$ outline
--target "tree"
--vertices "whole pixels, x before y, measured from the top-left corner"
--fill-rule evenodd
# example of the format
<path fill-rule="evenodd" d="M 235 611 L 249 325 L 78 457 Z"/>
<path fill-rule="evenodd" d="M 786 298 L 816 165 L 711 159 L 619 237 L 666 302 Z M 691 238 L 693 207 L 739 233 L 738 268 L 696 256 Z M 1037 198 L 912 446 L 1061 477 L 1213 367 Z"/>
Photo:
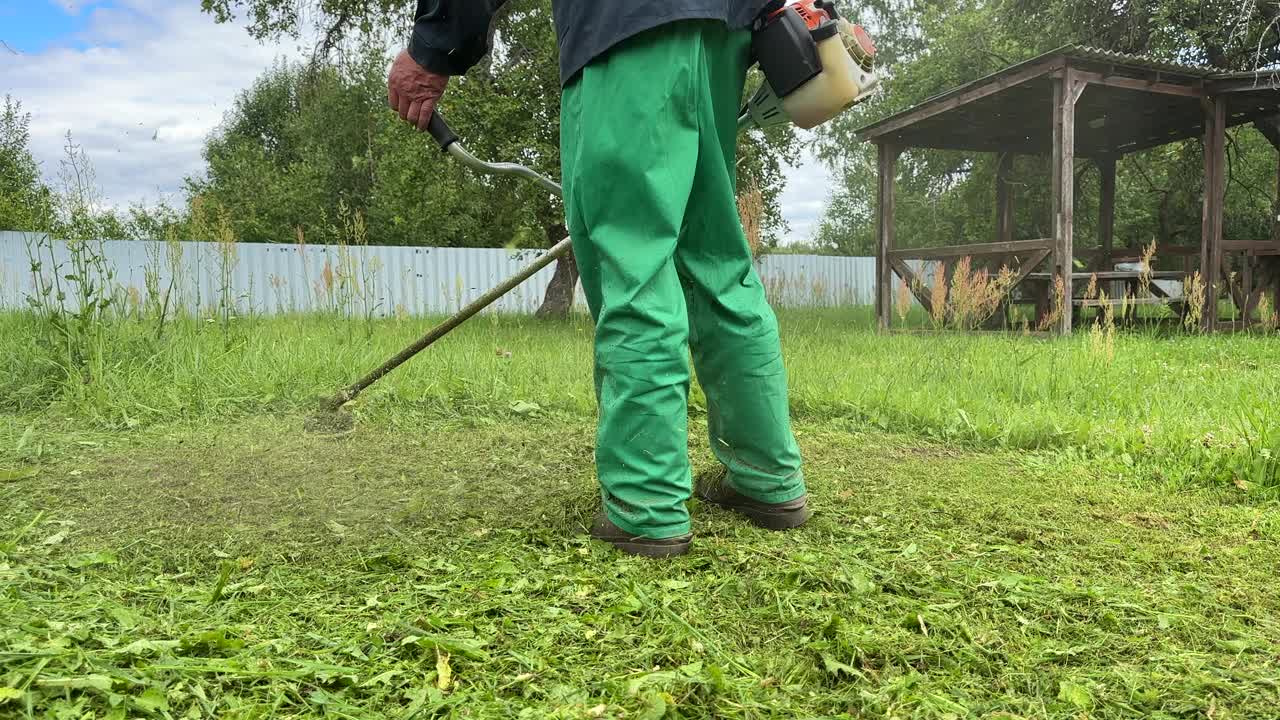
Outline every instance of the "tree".
<path fill-rule="evenodd" d="M 0 229 L 13 230 L 36 230 L 46 227 L 52 212 L 52 193 L 40 178 L 39 168 L 30 151 L 30 113 L 23 113 L 21 103 L 7 94 L 0 117 Z"/>
<path fill-rule="evenodd" d="M 239 96 L 218 130 L 206 141 L 206 177 L 188 179 L 190 198 L 205 210 L 225 216 L 237 238 L 247 241 L 332 243 L 365 239 L 351 237 L 341 215 L 357 213 L 364 218 L 368 237 L 387 245 L 495 246 L 520 244 L 530 219 L 479 179 L 446 160 L 428 139 L 399 122 L 385 103 L 384 64 L 380 55 L 370 54 L 343 65 L 276 63 Z"/>
<path fill-rule="evenodd" d="M 297 39 L 307 29 L 318 35 L 315 58 L 322 59 L 347 38 L 356 35 L 370 36 L 396 28 L 407 29 L 411 22 L 414 3 L 409 0 L 201 0 L 202 9 L 222 24 L 237 19 L 237 12 L 243 12 L 249 34 L 260 41 L 287 36 Z"/>
<path fill-rule="evenodd" d="M 458 129 L 465 129 L 467 144 L 482 157 L 515 160 L 548 177 L 558 177 L 560 165 L 559 73 L 558 48 L 549 0 L 508 3 L 496 16 L 491 30 L 496 48 L 468 75 L 453 79 L 454 86 L 446 96 L 443 110 Z M 506 192 L 534 216 L 534 230 L 542 247 L 552 246 L 567 237 L 562 201 L 531 182 L 512 183 Z M 538 316 L 566 316 L 571 308 L 579 273 L 572 253 L 557 263 Z"/>

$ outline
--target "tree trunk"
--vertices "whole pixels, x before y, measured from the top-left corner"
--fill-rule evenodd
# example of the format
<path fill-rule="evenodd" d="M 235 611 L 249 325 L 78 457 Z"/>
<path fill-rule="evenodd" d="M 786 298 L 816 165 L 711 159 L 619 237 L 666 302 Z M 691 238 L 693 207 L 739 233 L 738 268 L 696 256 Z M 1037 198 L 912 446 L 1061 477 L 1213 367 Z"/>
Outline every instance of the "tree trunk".
<path fill-rule="evenodd" d="M 1272 141 L 1277 150 L 1276 196 L 1271 219 L 1271 240 L 1274 242 L 1280 242 L 1280 131 L 1278 131 L 1276 140 Z M 1267 140 L 1273 140 L 1269 135 Z"/>
<path fill-rule="evenodd" d="M 570 252 L 557 261 L 552 279 L 545 293 L 543 303 L 536 313 L 537 318 L 567 318 L 570 314 L 579 277 L 575 256 Z M 569 235 L 564 225 L 555 225 L 547 229 L 548 240 L 554 245 Z"/>
<path fill-rule="evenodd" d="M 1171 192 L 1165 191 L 1162 195 L 1158 211 L 1158 244 L 1161 245 L 1171 244 L 1173 235 L 1171 213 Z"/>

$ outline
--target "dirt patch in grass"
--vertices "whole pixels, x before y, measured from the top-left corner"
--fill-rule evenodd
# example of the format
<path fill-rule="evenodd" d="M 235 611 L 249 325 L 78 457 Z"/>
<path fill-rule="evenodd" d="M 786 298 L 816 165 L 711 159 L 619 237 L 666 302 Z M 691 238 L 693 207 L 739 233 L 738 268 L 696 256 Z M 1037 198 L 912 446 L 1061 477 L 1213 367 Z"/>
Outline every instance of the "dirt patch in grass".
<path fill-rule="evenodd" d="M 155 541 L 253 546 L 263 542 L 297 553 L 308 547 L 322 549 L 336 539 L 350 542 L 401 533 L 478 526 L 512 528 L 552 522 L 563 526 L 564 508 L 578 505 L 580 496 L 593 496 L 590 456 L 582 454 L 587 428 L 562 428 L 554 443 L 544 433 L 516 425 L 496 434 L 463 428 L 390 433 L 380 428 L 361 427 L 339 436 L 299 431 L 299 419 L 259 420 L 228 433 L 207 434 L 198 430 L 140 449 L 106 451 L 47 468 L 39 484 L 48 509 L 70 515 L 85 537 L 100 542 L 122 542 L 141 533 Z"/>
<path fill-rule="evenodd" d="M 334 407 L 330 399 L 315 401 L 316 409 L 303 420 L 303 429 L 307 432 L 331 436 L 347 434 L 355 430 L 356 420 L 354 413 L 346 407 Z"/>
<path fill-rule="evenodd" d="M 160 542 L 284 546 L 294 553 L 341 539 L 350 542 L 409 534 L 495 529 L 542 529 L 562 533 L 577 532 L 596 505 L 592 426 L 584 422 L 532 418 L 499 426 L 445 423 L 408 431 L 367 424 L 339 436 L 303 432 L 303 418 L 262 418 L 230 428 L 196 428 L 139 439 L 132 447 L 95 449 L 53 464 L 27 483 L 43 509 L 73 519 L 86 542 L 125 542 L 141 533 Z M 1103 537 L 1123 547 L 1148 541 L 1153 528 L 1189 541 L 1204 534 L 1207 493 L 1167 493 L 1110 482 L 1081 465 L 1050 478 L 1025 471 L 1016 455 L 969 452 L 892 437 L 802 424 L 798 429 L 817 512 L 834 525 L 864 524 L 869 517 L 892 518 L 898 531 L 961 532 L 978 542 L 1004 537 L 1008 541 L 1095 547 Z M 690 443 L 696 469 L 714 462 L 699 440 L 704 431 L 695 422 Z M 1260 536 L 1256 516 L 1250 533 Z M 1274 525 L 1263 522 L 1262 536 Z"/>
<path fill-rule="evenodd" d="M 551 528 L 563 532 L 577 531 L 597 500 L 593 463 L 594 428 L 582 422 L 528 420 L 495 428 L 454 424 L 424 426 L 419 433 L 364 424 L 340 436 L 300 431 L 304 418 L 262 418 L 230 428 L 197 428 L 141 440 L 139 445 L 88 451 L 49 465 L 29 487 L 35 491 L 41 508 L 71 518 L 86 542 L 125 542 L 141 533 L 159 542 L 284 545 L 294 552 L 307 545 L 324 547 L 337 533 L 349 541 L 415 533 L 475 529 Z M 910 496 L 912 523 L 973 523 L 990 504 L 981 495 L 956 496 L 952 490 L 956 478 L 1019 472 L 1012 458 L 921 446 L 882 436 L 855 435 L 813 427 L 799 430 L 818 511 L 837 524 L 884 510 L 887 500 Z M 690 445 L 696 467 L 709 466 L 714 460 L 699 442 L 700 429 L 694 424 Z M 1050 503 L 1057 497 L 1037 491 L 1032 495 Z"/>
<path fill-rule="evenodd" d="M 1166 518 L 1158 514 L 1142 512 L 1144 513 L 1133 513 L 1126 518 L 1128 522 L 1138 527 L 1155 530 L 1168 530 L 1171 526 L 1170 521 Z"/>

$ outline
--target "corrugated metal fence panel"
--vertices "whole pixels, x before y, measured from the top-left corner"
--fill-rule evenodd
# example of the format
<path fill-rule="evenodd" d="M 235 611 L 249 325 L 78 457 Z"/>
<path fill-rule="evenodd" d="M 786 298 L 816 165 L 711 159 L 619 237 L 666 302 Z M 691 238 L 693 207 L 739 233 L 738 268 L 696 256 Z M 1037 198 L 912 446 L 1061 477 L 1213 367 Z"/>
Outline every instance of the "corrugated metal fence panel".
<path fill-rule="evenodd" d="M 866 305 L 874 303 L 875 266 L 874 258 L 803 255 L 767 255 L 758 264 L 758 269 L 774 307 L 813 307 Z"/>
<path fill-rule="evenodd" d="M 115 288 L 126 303 L 143 303 L 155 292 L 158 298 L 167 297 L 171 309 L 207 314 L 221 311 L 224 301 L 234 314 L 268 314 L 325 311 L 374 316 L 440 314 L 456 311 L 534 260 L 542 251 L 462 248 L 307 246 L 247 243 L 227 245 L 198 242 L 90 241 L 95 248 L 100 247 L 114 273 Z M 758 262 L 759 271 L 775 307 L 858 305 L 874 302 L 874 259 L 774 254 Z M 22 232 L 0 232 L 0 308 L 20 308 L 37 291 L 30 254 L 37 253 L 45 282 L 70 273 L 70 254 L 67 243 Z M 538 308 L 554 271 L 549 267 L 491 307 L 494 312 L 531 314 Z M 578 287 L 578 304 L 584 300 Z"/>
<path fill-rule="evenodd" d="M 9 308 L 25 305 L 24 297 L 30 290 L 30 263 L 27 256 L 22 233 L 0 232 L 0 307 Z"/>

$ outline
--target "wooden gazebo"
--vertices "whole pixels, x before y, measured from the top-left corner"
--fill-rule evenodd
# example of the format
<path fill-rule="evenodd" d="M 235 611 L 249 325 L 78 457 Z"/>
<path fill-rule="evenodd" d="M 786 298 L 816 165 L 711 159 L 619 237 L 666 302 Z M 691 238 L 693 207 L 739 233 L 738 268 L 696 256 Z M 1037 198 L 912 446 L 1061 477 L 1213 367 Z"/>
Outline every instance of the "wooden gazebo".
<path fill-rule="evenodd" d="M 1015 284 L 1034 289 L 1043 313 L 1058 277 L 1065 302 L 1077 307 L 1100 304 L 1101 299 L 1077 297 L 1074 291 L 1084 280 L 1131 281 L 1138 273 L 1116 270 L 1117 255 L 1113 246 L 1116 162 L 1123 155 L 1198 136 L 1204 138 L 1205 172 L 1201 247 L 1173 246 L 1159 248 L 1157 256 L 1185 255 L 1185 270 L 1156 274 L 1157 279 L 1180 279 L 1197 260 L 1206 298 L 1217 298 L 1224 279 L 1224 254 L 1280 255 L 1280 243 L 1252 238 L 1223 239 L 1223 223 L 1226 177 L 1225 129 L 1280 112 L 1280 79 L 1267 72 L 1228 74 L 1071 45 L 1013 66 L 940 95 L 859 130 L 859 137 L 878 145 L 879 167 L 877 282 L 877 313 L 881 328 L 890 328 L 895 273 L 928 308 L 929 299 L 912 267 L 912 261 L 953 262 L 961 258 L 1016 260 Z M 908 250 L 895 247 L 894 192 L 897 161 L 901 153 L 916 147 L 1000 154 L 996 196 L 996 239 L 990 243 Z M 1006 180 L 1015 155 L 1051 155 L 1052 238 L 1020 239 L 1014 238 L 1013 192 Z M 1090 272 L 1075 272 L 1075 258 L 1086 259 L 1073 249 L 1073 210 L 1075 191 L 1073 157 L 1095 161 L 1101 173 L 1099 247 L 1089 263 Z M 1217 302 L 1205 302 L 1204 327 L 1214 329 L 1218 322 Z M 1061 312 L 1055 330 L 1064 334 L 1072 332 L 1072 311 Z M 1252 289 L 1246 287 L 1244 305 L 1248 308 Z M 1157 296 L 1143 302 L 1167 302 Z"/>

